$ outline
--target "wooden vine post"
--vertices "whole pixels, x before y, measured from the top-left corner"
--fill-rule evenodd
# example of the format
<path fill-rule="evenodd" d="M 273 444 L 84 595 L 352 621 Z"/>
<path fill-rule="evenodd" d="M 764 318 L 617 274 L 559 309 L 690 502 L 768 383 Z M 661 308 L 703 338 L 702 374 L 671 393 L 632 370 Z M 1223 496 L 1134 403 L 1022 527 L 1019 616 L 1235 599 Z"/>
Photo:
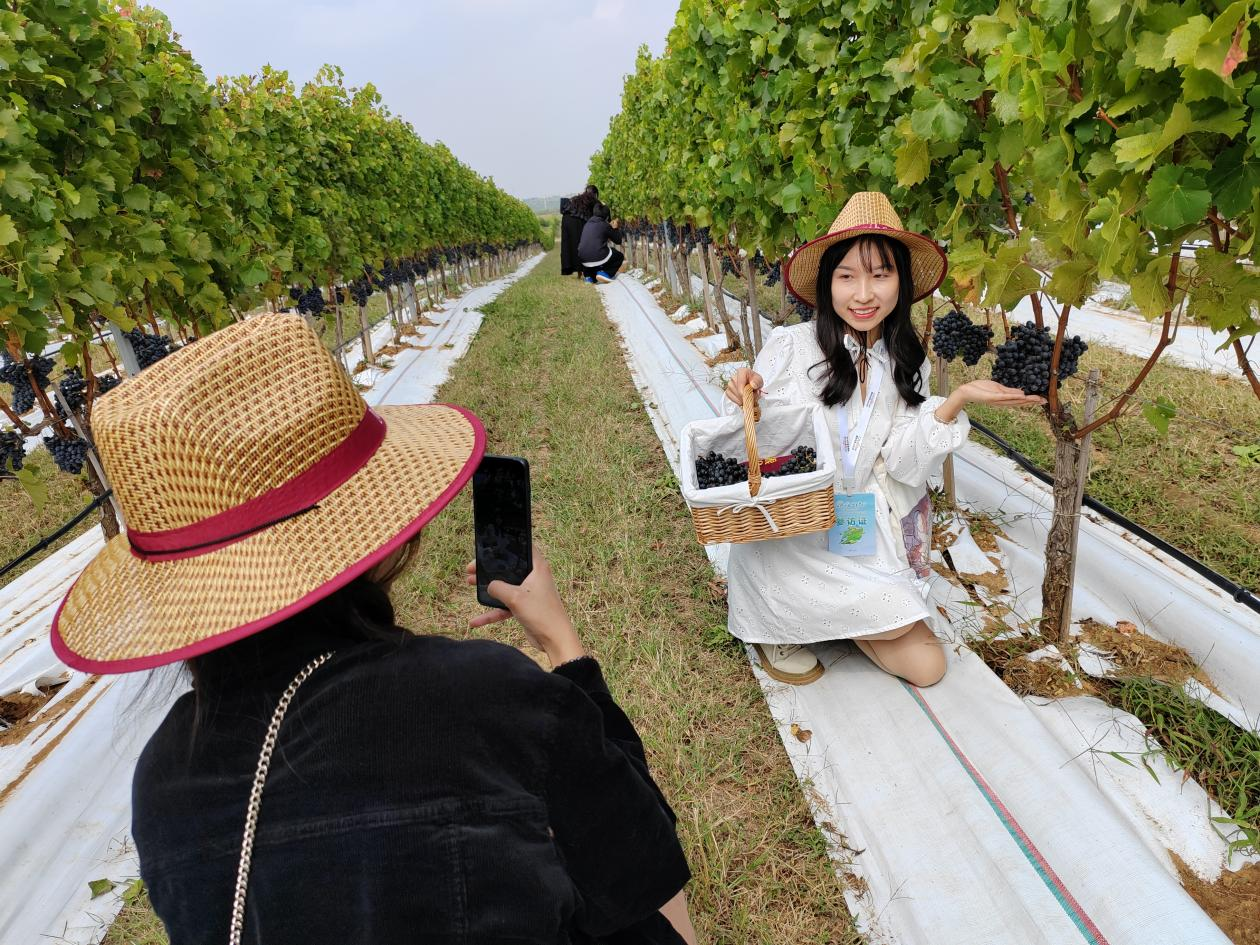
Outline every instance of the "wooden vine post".
<path fill-rule="evenodd" d="M 1072 606 L 1078 544 L 1085 488 L 1089 473 L 1092 431 L 1080 438 L 1075 475 L 1075 490 L 1071 506 L 1070 536 L 1068 548 L 1066 584 L 1063 591 L 1058 638 L 1060 644 L 1065 645 L 1070 642 L 1072 619 Z M 1101 372 L 1095 368 L 1090 371 L 1086 381 L 1086 397 L 1084 409 L 1084 421 L 1087 426 L 1094 420 L 1101 391 Z M 1058 487 L 1058 480 L 1056 467 L 1056 492 Z"/>
<path fill-rule="evenodd" d="M 762 347 L 762 337 L 761 320 L 757 302 L 756 281 L 751 257 L 745 256 L 743 262 L 744 275 L 747 287 L 749 320 L 752 327 L 752 357 L 756 357 Z"/>
<path fill-rule="evenodd" d="M 360 334 L 362 347 L 361 356 L 364 361 L 369 364 L 374 364 L 375 362 L 370 334 L 370 330 L 365 306 L 358 304 L 357 309 L 361 329 Z"/>
<path fill-rule="evenodd" d="M 716 331 L 716 325 L 711 294 L 711 289 L 708 279 L 708 269 L 705 259 L 705 254 L 703 246 L 697 245 L 696 250 L 700 260 L 701 272 L 701 295 L 705 321 L 710 331 Z"/>
<path fill-rule="evenodd" d="M 704 259 L 705 278 L 706 284 L 711 284 L 718 312 L 727 338 L 727 351 L 735 351 L 741 346 L 738 335 L 732 324 L 725 302 L 725 295 L 720 282 L 721 269 L 714 245 L 710 244 L 706 255 L 702 249 L 702 255 Z"/>
<path fill-rule="evenodd" d="M 939 355 L 934 355 L 934 373 L 937 396 L 948 397 L 950 393 L 950 383 L 947 359 Z M 957 501 L 954 477 L 954 461 L 953 454 L 948 454 L 943 465 L 943 477 L 944 489 L 948 503 L 952 507 L 956 506 Z"/>
<path fill-rule="evenodd" d="M 87 422 L 72 409 L 58 386 L 54 385 L 51 388 L 54 397 L 66 415 L 76 434 L 88 444 L 86 454 L 89 491 L 98 498 L 106 493 L 110 488 L 108 479 L 101 464 L 94 445 Z M 123 520 L 121 509 L 115 496 L 111 494 L 106 504 L 102 506 L 102 530 L 107 540 L 114 537 L 120 533 L 120 524 Z"/>

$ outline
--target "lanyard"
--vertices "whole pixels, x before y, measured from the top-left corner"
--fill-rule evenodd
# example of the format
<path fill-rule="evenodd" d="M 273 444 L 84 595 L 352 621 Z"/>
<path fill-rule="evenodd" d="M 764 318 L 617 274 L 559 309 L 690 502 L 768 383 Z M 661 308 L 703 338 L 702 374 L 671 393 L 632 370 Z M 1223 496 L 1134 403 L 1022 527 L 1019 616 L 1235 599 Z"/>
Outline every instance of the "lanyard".
<path fill-rule="evenodd" d="M 854 480 L 856 464 L 862 441 L 866 433 L 884 377 L 884 371 L 882 365 L 875 363 L 868 385 L 868 390 L 856 428 L 851 435 L 848 426 L 847 403 L 839 407 L 837 423 L 841 448 L 841 460 L 845 491 L 850 493 L 855 485 Z"/>

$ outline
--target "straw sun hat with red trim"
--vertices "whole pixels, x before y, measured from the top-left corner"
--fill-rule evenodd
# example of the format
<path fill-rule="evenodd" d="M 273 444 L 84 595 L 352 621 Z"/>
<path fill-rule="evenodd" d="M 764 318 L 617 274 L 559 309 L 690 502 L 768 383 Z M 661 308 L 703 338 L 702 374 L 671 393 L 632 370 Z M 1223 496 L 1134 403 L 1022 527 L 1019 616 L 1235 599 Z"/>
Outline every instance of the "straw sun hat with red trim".
<path fill-rule="evenodd" d="M 368 408 L 352 382 L 300 316 L 265 314 L 222 329 L 165 358 L 97 401 L 92 420 L 96 445 L 122 511 L 127 532 L 109 541 L 72 586 L 53 621 L 52 642 L 56 654 L 72 668 L 105 673 L 145 669 L 208 652 L 279 622 L 347 584 L 408 541 L 453 498 L 471 476 L 485 451 L 485 432 L 477 417 L 462 408 L 438 404 Z"/>
<path fill-rule="evenodd" d="M 943 281 L 947 266 L 945 253 L 932 238 L 907 231 L 885 195 L 880 192 L 861 192 L 853 195 L 844 206 L 826 234 L 799 247 L 788 260 L 784 268 L 784 278 L 788 288 L 798 299 L 816 306 L 816 285 L 821 257 L 830 246 L 840 241 L 868 234 L 882 235 L 903 243 L 909 251 L 915 302 L 930 295 Z"/>

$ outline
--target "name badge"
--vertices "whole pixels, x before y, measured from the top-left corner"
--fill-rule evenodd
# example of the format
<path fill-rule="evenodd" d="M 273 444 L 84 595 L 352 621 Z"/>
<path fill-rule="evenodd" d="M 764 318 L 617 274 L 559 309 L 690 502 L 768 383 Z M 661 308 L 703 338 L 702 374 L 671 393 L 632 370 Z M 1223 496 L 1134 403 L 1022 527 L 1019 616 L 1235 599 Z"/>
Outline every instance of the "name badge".
<path fill-rule="evenodd" d="M 843 556 L 868 556 L 876 554 L 876 514 L 875 495 L 871 493 L 839 494 L 834 495 L 836 518 L 836 524 L 828 531 L 828 551 Z"/>

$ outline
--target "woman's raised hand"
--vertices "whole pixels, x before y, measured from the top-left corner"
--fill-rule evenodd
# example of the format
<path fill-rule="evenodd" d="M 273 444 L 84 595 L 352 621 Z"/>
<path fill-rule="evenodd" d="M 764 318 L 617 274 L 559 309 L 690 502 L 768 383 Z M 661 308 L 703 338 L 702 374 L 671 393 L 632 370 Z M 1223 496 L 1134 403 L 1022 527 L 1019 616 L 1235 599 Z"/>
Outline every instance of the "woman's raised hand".
<path fill-rule="evenodd" d="M 516 617 L 531 643 L 547 655 L 553 666 L 585 655 L 585 651 L 574 629 L 559 595 L 549 563 L 539 550 L 534 548 L 532 571 L 519 586 L 497 580 L 491 581 L 487 587 L 488 593 L 508 608 L 489 610 L 469 620 L 469 627 L 479 627 Z M 477 584 L 476 560 L 466 565 L 466 584 Z"/>
<path fill-rule="evenodd" d="M 761 391 L 764 382 L 762 377 L 750 368 L 741 366 L 735 373 L 731 379 L 725 391 L 725 396 L 738 406 L 743 406 L 743 389 L 746 384 L 751 384 L 758 398 L 761 396 Z"/>

